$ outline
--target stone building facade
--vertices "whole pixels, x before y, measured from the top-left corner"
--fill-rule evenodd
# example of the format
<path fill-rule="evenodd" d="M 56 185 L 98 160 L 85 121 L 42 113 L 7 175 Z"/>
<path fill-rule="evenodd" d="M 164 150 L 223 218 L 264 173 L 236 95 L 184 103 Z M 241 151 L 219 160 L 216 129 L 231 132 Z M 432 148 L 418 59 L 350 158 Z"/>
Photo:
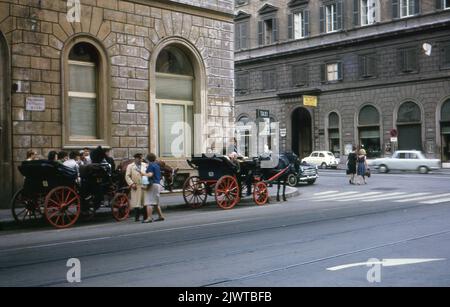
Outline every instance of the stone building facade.
<path fill-rule="evenodd" d="M 0 0 L 0 94 L 1 140 L 0 173 L 0 207 L 7 207 L 12 192 L 21 185 L 22 178 L 16 169 L 30 148 L 45 157 L 50 150 L 77 150 L 85 147 L 94 148 L 99 145 L 112 148 L 115 159 L 128 159 L 138 152 L 155 152 L 164 156 L 173 167 L 187 168 L 184 158 L 194 152 L 205 152 L 211 141 L 209 127 L 231 127 L 234 123 L 233 0 L 86 0 L 76 1 L 54 0 Z M 169 154 L 167 139 L 176 140 L 178 134 L 179 140 L 176 158 Z M 190 124 L 170 132 L 170 124 L 181 120 Z"/>
<path fill-rule="evenodd" d="M 434 0 L 383 1 L 373 0 L 320 0 L 264 1 L 248 0 L 239 2 L 235 8 L 236 38 L 235 66 L 236 82 L 236 114 L 238 120 L 257 121 L 257 109 L 269 111 L 270 120 L 280 122 L 280 128 L 287 132 L 280 137 L 281 150 L 291 150 L 303 157 L 315 150 L 329 150 L 344 158 L 352 144 L 363 145 L 371 158 L 389 155 L 396 149 L 418 149 L 445 162 L 450 161 L 450 1 Z M 312 99 L 317 101 L 317 106 L 304 105 Z"/>

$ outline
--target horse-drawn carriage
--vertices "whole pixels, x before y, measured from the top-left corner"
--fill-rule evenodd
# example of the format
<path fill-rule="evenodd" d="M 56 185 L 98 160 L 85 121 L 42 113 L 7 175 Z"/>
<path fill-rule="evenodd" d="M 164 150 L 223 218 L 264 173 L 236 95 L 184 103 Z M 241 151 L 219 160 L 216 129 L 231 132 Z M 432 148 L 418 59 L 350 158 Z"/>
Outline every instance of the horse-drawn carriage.
<path fill-rule="evenodd" d="M 108 164 L 96 164 L 80 167 L 80 178 L 78 178 L 78 172 L 57 162 L 45 161 L 25 161 L 18 169 L 25 178 L 24 185 L 13 197 L 11 205 L 13 217 L 19 223 L 28 221 L 37 220 L 43 217 L 53 226 L 57 228 L 67 228 L 75 224 L 81 215 L 91 218 L 101 206 L 110 206 L 114 219 L 121 222 L 129 217 L 129 203 L 126 188 L 119 188 L 115 182 Z"/>
<path fill-rule="evenodd" d="M 291 167 L 289 164 L 285 165 L 281 162 L 276 168 L 270 169 L 263 169 L 261 166 L 262 158 L 255 158 L 251 160 L 233 162 L 225 156 L 213 156 L 201 155 L 193 158 L 187 161 L 190 166 L 198 171 L 199 176 L 192 176 L 187 179 L 183 188 L 183 196 L 186 204 L 194 208 L 198 208 L 206 204 L 208 196 L 214 196 L 218 206 L 223 209 L 231 209 L 241 201 L 243 187 L 253 187 L 253 199 L 256 204 L 260 206 L 265 205 L 269 200 L 269 195 L 268 184 L 277 181 L 280 189 L 280 180 L 286 177 Z M 284 179 L 284 188 L 286 183 Z"/>

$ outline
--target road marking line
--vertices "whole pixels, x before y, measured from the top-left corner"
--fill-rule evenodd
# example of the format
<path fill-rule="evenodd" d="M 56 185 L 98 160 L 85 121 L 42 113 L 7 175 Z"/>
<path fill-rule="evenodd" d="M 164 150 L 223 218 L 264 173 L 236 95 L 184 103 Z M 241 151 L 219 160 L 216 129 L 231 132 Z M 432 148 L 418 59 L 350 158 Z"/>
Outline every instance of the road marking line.
<path fill-rule="evenodd" d="M 340 191 L 325 191 L 327 192 L 315 193 L 314 196 L 319 196 L 323 195 L 330 194 L 338 193 Z"/>
<path fill-rule="evenodd" d="M 373 197 L 377 195 L 382 194 L 382 192 L 368 192 L 370 193 L 366 193 L 360 194 L 356 196 L 351 196 L 338 199 L 336 200 L 340 202 L 351 200 L 355 200 L 364 199 L 368 197 L 368 196 Z"/>
<path fill-rule="evenodd" d="M 23 247 L 14 248 L 10 249 L 0 250 L 0 253 L 34 249 L 40 248 L 53 247 L 57 246 L 74 244 L 98 241 L 116 238 L 119 238 L 135 236 L 147 234 L 159 233 L 168 231 L 198 228 L 205 226 L 208 226 L 224 224 L 246 221 L 241 219 L 239 220 L 235 220 L 220 222 L 210 223 L 198 225 L 185 226 L 166 229 L 152 230 L 151 231 L 139 232 L 127 234 L 97 238 L 88 239 L 54 243 L 49 244 L 45 244 Z"/>
<path fill-rule="evenodd" d="M 425 201 L 419 203 L 423 204 L 435 204 L 439 203 L 450 202 L 450 198 L 442 198 L 444 199 L 440 199 Z"/>
<path fill-rule="evenodd" d="M 370 198 L 370 199 L 366 201 L 371 202 L 379 200 L 390 200 L 414 197 L 416 197 L 430 194 L 429 192 L 425 192 L 423 193 L 417 193 L 402 195 L 390 197 L 384 197 L 376 199 L 374 199 Z"/>
<path fill-rule="evenodd" d="M 387 200 L 399 198 L 407 196 L 410 196 L 408 195 L 404 195 L 407 193 L 403 192 L 396 192 L 394 193 L 390 193 L 383 195 L 385 196 L 375 198 L 371 198 L 363 200 L 361 201 L 364 202 L 372 202 L 382 200 Z"/>
<path fill-rule="evenodd" d="M 312 198 L 313 201 L 318 201 L 331 199 L 335 199 L 339 198 L 356 194 L 360 193 L 358 192 L 346 192 L 335 195 L 329 196 L 321 196 Z"/>
<path fill-rule="evenodd" d="M 397 202 L 401 203 L 404 202 L 409 202 L 422 200 L 433 199 L 442 197 L 446 197 L 450 196 L 450 193 L 446 193 L 444 194 L 440 194 L 432 195 L 421 197 L 411 198 L 400 200 L 394 201 Z"/>
<path fill-rule="evenodd" d="M 372 261 L 356 263 L 349 264 L 337 266 L 329 268 L 327 268 L 327 270 L 332 271 L 336 271 L 355 267 L 364 266 L 368 266 L 368 267 L 376 265 L 381 265 L 385 267 L 389 267 L 406 265 L 415 264 L 425 263 L 429 262 L 444 261 L 446 260 L 446 258 L 426 259 L 410 259 L 406 258 L 404 259 L 384 259 L 381 261 Z"/>

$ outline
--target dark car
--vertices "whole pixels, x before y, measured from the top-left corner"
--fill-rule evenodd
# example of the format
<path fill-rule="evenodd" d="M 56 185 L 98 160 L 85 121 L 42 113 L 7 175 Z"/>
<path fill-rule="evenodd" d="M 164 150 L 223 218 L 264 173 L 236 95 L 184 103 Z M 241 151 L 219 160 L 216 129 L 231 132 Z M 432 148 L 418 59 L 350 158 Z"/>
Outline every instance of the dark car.
<path fill-rule="evenodd" d="M 319 177 L 318 170 L 318 166 L 314 165 L 304 162 L 300 162 L 300 160 L 296 154 L 292 153 L 285 153 L 293 167 L 293 171 L 288 177 L 288 185 L 292 187 L 296 187 L 301 183 L 306 183 L 310 185 L 314 184 Z"/>

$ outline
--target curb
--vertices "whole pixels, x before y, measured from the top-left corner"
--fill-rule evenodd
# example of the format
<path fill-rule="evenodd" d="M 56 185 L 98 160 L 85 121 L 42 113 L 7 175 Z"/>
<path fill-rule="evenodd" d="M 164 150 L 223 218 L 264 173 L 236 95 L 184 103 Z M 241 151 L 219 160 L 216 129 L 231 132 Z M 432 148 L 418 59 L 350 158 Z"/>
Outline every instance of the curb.
<path fill-rule="evenodd" d="M 18 230 L 48 228 L 47 223 L 41 223 L 33 224 L 25 226 L 17 225 L 13 218 L 6 220 L 0 220 L 0 231 L 13 230 Z M 178 204 L 166 205 L 162 204 L 161 209 L 165 211 L 168 210 L 181 210 L 192 211 L 198 209 L 193 209 L 188 206 L 183 202 Z M 104 210 L 97 212 L 93 220 L 88 222 L 95 224 L 95 219 L 105 219 L 109 218 L 113 220 L 110 209 L 104 209 Z M 286 198 L 288 199 L 296 197 L 302 195 L 298 189 L 287 186 L 286 189 Z M 253 197 L 247 197 L 243 199 L 242 198 L 239 204 L 254 204 Z M 210 206 L 215 207 L 217 206 L 215 200 L 211 199 L 211 201 L 207 201 L 206 205 L 204 207 Z M 276 195 L 271 195 L 269 199 L 269 203 L 276 203 Z M 179 194 L 181 198 L 182 198 L 182 194 Z M 174 194 L 178 196 L 178 193 Z M 161 198 L 164 199 L 164 196 Z"/>

